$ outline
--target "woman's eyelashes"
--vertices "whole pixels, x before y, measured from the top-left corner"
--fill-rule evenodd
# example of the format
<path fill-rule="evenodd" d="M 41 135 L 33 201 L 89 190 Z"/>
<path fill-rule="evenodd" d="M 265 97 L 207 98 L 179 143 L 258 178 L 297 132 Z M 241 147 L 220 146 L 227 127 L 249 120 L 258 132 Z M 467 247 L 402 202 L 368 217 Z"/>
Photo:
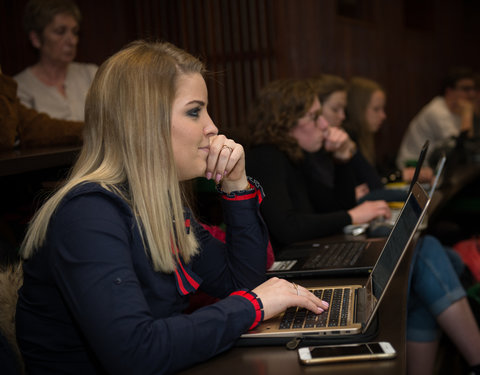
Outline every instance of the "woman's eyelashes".
<path fill-rule="evenodd" d="M 191 117 L 192 118 L 198 118 L 200 114 L 200 112 L 202 108 L 200 106 L 191 109 L 187 111 L 187 116 Z"/>

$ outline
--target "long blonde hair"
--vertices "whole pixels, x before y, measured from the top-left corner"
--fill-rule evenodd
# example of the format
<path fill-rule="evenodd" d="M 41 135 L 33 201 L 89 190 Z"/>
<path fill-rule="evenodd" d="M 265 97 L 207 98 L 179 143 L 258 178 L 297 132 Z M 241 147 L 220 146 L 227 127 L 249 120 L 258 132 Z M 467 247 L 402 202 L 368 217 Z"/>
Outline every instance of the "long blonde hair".
<path fill-rule="evenodd" d="M 138 40 L 111 57 L 99 68 L 86 99 L 85 114 L 84 145 L 65 185 L 58 190 L 39 210 L 30 225 L 22 246 L 22 256 L 27 259 L 44 243 L 50 219 L 65 195 L 78 185 L 87 182 L 94 182 L 122 197 L 130 206 L 134 214 L 147 252 L 151 257 L 155 271 L 172 272 L 176 266 L 176 256 L 171 248 L 176 244 L 183 259 L 188 262 L 197 251 L 197 242 L 193 234 L 189 235 L 185 232 L 183 210 L 185 198 L 177 177 L 171 143 L 171 109 L 176 93 L 176 87 L 179 77 L 185 74 L 204 73 L 204 66 L 198 59 L 168 43 L 153 43 Z M 118 187 L 124 184 L 128 185 L 128 197 Z"/>

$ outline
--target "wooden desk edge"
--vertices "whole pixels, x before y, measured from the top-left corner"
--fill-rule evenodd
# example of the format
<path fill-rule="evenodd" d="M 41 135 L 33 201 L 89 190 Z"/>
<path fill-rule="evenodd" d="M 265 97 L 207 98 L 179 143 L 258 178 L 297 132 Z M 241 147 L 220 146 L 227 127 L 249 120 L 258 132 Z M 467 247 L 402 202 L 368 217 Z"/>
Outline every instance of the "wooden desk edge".
<path fill-rule="evenodd" d="M 0 153 L 0 176 L 5 176 L 18 174 L 55 167 L 69 165 L 73 163 L 78 155 L 81 147 L 57 147 L 53 148 L 42 148 L 26 150 L 20 150 L 4 151 Z"/>
<path fill-rule="evenodd" d="M 390 341 L 397 351 L 397 358 L 386 361 L 372 361 L 325 365 L 321 366 L 303 366 L 298 361 L 296 351 L 289 351 L 283 346 L 235 347 L 205 362 L 193 366 L 180 373 L 194 375 L 192 374 L 204 375 L 211 374 L 217 371 L 227 372 L 231 375 L 249 373 L 253 375 L 271 375 L 279 373 L 300 374 L 406 374 L 406 325 L 407 303 L 407 289 L 411 259 L 420 233 L 417 232 L 398 268 L 387 296 L 379 311 L 380 327 L 379 333 L 375 341 Z M 359 277 L 344 278 L 343 284 L 358 283 Z M 340 278 L 330 279 L 326 277 L 323 281 L 326 285 L 333 281 L 337 285 Z M 304 284 L 308 283 L 298 282 Z"/>

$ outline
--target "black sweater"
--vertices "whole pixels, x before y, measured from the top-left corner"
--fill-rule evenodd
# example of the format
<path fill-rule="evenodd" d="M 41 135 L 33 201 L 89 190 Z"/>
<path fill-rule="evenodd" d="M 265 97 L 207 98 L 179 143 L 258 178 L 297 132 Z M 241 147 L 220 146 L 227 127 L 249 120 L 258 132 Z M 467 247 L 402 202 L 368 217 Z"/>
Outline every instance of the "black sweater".
<path fill-rule="evenodd" d="M 314 154 L 305 154 L 305 158 L 302 162 L 296 163 L 292 162 L 285 153 L 272 145 L 261 145 L 248 150 L 246 154 L 247 174 L 258 179 L 264 188 L 265 197 L 261 207 L 261 212 L 268 227 L 273 245 L 276 250 L 291 243 L 309 240 L 339 233 L 345 225 L 351 224 L 351 217 L 346 211 L 355 206 L 355 178 L 352 167 L 353 162 L 343 163 L 335 163 L 331 155 L 322 150 Z"/>

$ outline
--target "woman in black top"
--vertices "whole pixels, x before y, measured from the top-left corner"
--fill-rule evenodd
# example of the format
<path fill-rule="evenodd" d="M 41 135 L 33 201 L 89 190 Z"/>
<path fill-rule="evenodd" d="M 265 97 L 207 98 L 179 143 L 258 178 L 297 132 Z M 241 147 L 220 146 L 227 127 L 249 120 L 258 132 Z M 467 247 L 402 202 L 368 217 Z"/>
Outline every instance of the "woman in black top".
<path fill-rule="evenodd" d="M 386 117 L 384 110 L 385 102 L 385 94 L 379 85 L 372 81 L 353 79 L 349 86 L 343 78 L 333 75 L 324 74 L 313 80 L 316 91 L 322 107 L 322 115 L 331 126 L 343 128 L 356 143 L 358 147 L 356 156 L 352 161 L 355 178 L 355 194 L 357 201 L 383 199 L 387 201 L 405 201 L 407 196 L 406 191 L 395 189 L 385 189 L 381 179 L 375 167 L 375 156 L 374 133 L 379 129 Z"/>
<path fill-rule="evenodd" d="M 321 237 L 341 232 L 344 225 L 366 223 L 379 216 L 390 217 L 390 210 L 385 201 L 370 201 L 357 205 L 354 192 L 355 180 L 351 162 L 356 156 L 356 145 L 342 129 L 328 126 L 321 114 L 321 105 L 310 80 L 285 79 L 272 82 L 261 91 L 249 115 L 249 124 L 252 136 L 249 149 L 246 156 L 247 170 L 250 175 L 259 180 L 267 193 L 261 208 L 262 213 L 269 229 L 274 248 L 279 248 L 292 243 Z"/>
<path fill-rule="evenodd" d="M 390 213 L 385 201 L 369 202 L 355 206 L 355 167 L 358 155 L 353 143 L 339 126 L 330 126 L 320 114 L 321 105 L 309 81 L 284 80 L 273 82 L 261 92 L 250 118 L 254 147 L 247 151 L 247 172 L 261 181 L 266 195 L 261 210 L 270 232 L 271 238 L 278 245 L 304 240 L 310 240 L 330 234 L 340 232 L 343 225 L 362 221 L 356 215 L 359 211 L 367 214 L 361 218 L 367 222 L 380 213 L 385 216 Z M 418 242 L 412 262 L 410 273 L 407 326 L 407 364 L 409 374 L 432 374 L 439 335 L 442 329 L 450 337 L 475 372 L 479 374 L 480 352 L 480 334 L 454 266 L 440 242 L 432 236 L 423 236 Z"/>

